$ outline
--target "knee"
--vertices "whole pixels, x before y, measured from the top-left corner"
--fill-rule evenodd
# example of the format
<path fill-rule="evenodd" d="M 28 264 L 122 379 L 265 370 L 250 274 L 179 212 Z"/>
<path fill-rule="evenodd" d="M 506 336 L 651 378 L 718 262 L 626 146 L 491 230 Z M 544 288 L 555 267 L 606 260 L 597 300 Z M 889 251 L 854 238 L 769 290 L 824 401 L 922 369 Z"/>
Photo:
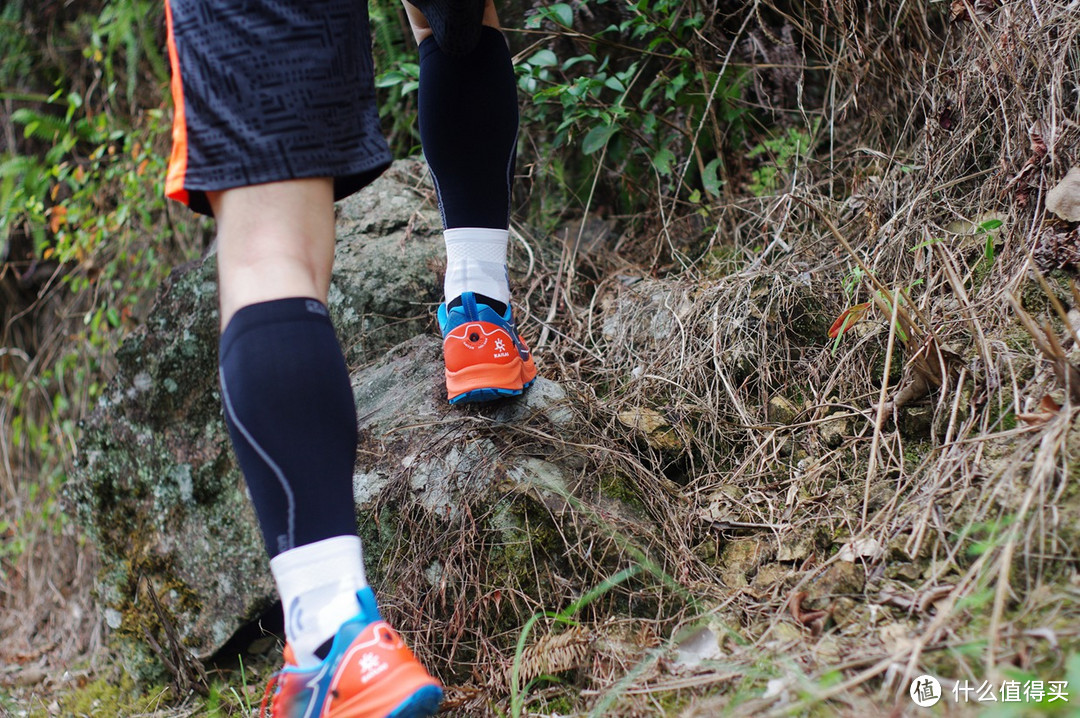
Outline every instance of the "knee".
<path fill-rule="evenodd" d="M 299 181 L 232 190 L 210 197 L 218 224 L 218 271 L 222 327 L 235 311 L 250 304 L 276 299 L 300 296 L 326 301 L 334 252 L 333 196 L 331 182 L 327 181 Z"/>

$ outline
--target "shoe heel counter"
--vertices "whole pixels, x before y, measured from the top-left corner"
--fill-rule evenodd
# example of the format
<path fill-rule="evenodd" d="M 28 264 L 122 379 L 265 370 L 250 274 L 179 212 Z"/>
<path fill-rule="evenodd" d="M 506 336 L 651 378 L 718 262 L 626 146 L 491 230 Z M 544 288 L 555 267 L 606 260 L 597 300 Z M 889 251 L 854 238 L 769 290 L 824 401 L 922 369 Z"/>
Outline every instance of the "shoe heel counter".
<path fill-rule="evenodd" d="M 483 365 L 504 366 L 519 361 L 513 338 L 504 328 L 487 322 L 478 321 L 464 324 L 457 327 L 444 338 L 444 357 L 447 370 L 453 373 L 472 367 Z"/>
<path fill-rule="evenodd" d="M 368 624 L 383 620 L 377 605 L 376 598 L 372 589 L 368 586 L 358 590 L 356 594 L 360 607 L 360 615 Z"/>

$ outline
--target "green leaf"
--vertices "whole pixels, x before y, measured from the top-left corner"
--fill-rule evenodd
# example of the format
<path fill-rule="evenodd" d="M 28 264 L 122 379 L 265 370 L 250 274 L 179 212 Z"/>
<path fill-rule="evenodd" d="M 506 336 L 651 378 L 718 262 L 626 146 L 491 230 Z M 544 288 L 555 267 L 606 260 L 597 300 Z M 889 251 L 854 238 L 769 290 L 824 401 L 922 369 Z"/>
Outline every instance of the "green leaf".
<path fill-rule="evenodd" d="M 585 137 L 582 144 L 582 150 L 585 155 L 590 155 L 603 148 L 611 137 L 618 131 L 618 127 L 614 125 L 602 125 L 593 128 Z"/>
<path fill-rule="evenodd" d="M 546 67 L 558 64 L 558 59 L 553 51 L 546 49 L 542 49 L 530 57 L 526 62 L 535 67 Z"/>
<path fill-rule="evenodd" d="M 561 24 L 567 27 L 571 27 L 573 23 L 573 11 L 569 4 L 563 3 L 557 3 L 550 6 L 549 11 L 551 17 Z"/>
<path fill-rule="evenodd" d="M 625 92 L 626 88 L 622 81 L 616 77 L 610 77 L 604 82 L 605 86 L 617 92 Z"/>
<path fill-rule="evenodd" d="M 1003 221 L 999 219 L 990 219 L 978 225 L 978 232 L 987 232 L 998 228 L 1003 225 Z"/>
<path fill-rule="evenodd" d="M 591 54 L 582 55 L 570 58 L 563 63 L 561 69 L 565 71 L 571 68 L 575 65 L 581 62 L 596 62 L 596 57 Z"/>
<path fill-rule="evenodd" d="M 675 156 L 671 150 L 664 148 L 655 154 L 651 160 L 652 165 L 659 174 L 666 176 L 671 174 L 671 163 L 675 160 Z"/>
<path fill-rule="evenodd" d="M 944 242 L 943 238 L 931 238 L 918 243 L 909 249 L 910 252 L 914 252 L 920 249 L 926 248 L 938 243 Z"/>
<path fill-rule="evenodd" d="M 703 187 L 708 194 L 714 197 L 719 196 L 720 190 L 723 182 L 718 176 L 718 170 L 722 164 L 722 159 L 718 157 L 712 160 L 705 166 L 702 178 Z"/>
<path fill-rule="evenodd" d="M 377 76 L 375 82 L 375 86 L 380 89 L 394 86 L 403 83 L 406 76 L 398 70 L 392 70 Z"/>

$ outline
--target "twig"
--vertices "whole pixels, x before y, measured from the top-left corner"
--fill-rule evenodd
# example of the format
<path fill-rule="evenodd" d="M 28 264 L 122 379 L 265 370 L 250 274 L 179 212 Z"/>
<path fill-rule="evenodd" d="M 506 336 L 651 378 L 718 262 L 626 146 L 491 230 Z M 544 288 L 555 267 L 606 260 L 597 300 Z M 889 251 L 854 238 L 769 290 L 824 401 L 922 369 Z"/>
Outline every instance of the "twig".
<path fill-rule="evenodd" d="M 887 344 L 876 418 L 874 424 L 874 428 L 865 483 L 861 520 L 861 527 L 866 528 L 869 506 L 871 484 L 876 475 L 878 451 L 887 404 L 888 386 L 896 335 L 897 312 L 900 305 L 898 289 L 893 298 L 893 307 Z"/>

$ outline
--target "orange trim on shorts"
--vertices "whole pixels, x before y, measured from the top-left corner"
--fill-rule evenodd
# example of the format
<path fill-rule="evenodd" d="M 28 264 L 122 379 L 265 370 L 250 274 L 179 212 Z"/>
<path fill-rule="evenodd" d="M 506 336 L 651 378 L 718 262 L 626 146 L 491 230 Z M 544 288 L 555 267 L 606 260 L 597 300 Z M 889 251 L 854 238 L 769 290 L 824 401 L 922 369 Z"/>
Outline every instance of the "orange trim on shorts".
<path fill-rule="evenodd" d="M 174 105 L 174 114 L 172 130 L 173 145 L 165 185 L 165 196 L 189 205 L 189 194 L 184 185 L 188 155 L 185 109 L 179 58 L 174 35 L 171 8 L 171 3 L 166 0 L 165 6 L 167 29 L 167 42 L 171 73 L 170 87 Z"/>

